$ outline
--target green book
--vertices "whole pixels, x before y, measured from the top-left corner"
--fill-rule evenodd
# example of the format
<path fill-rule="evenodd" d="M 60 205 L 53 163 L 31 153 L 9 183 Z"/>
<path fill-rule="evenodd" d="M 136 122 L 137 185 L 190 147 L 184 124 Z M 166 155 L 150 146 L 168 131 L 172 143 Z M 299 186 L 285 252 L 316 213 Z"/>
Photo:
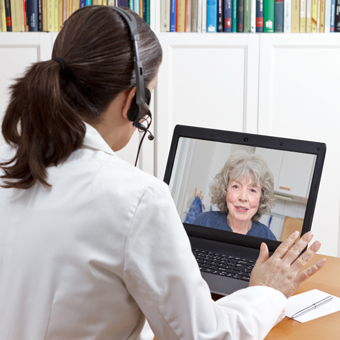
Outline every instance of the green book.
<path fill-rule="evenodd" d="M 244 33 L 248 33 L 250 32 L 250 28 L 251 12 L 251 0 L 244 0 L 244 20 L 243 25 L 244 29 L 243 31 Z"/>
<path fill-rule="evenodd" d="M 272 33 L 274 32 L 275 22 L 274 17 L 275 19 L 275 0 L 264 0 L 263 3 L 263 17 L 264 22 L 263 24 L 264 28 L 264 32 L 268 33 Z"/>
<path fill-rule="evenodd" d="M 232 32 L 237 32 L 237 2 L 238 4 L 237 0 L 232 0 Z"/>

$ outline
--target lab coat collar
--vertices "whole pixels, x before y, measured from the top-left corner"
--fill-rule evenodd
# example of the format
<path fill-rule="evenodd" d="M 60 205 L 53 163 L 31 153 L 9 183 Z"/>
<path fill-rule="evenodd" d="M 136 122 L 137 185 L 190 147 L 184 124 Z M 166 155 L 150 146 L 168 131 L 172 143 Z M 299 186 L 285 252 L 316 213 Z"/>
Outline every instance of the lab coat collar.
<path fill-rule="evenodd" d="M 100 134 L 95 128 L 88 124 L 84 122 L 84 123 L 86 127 L 86 133 L 83 141 L 83 145 L 94 149 L 101 150 L 109 154 L 113 155 L 115 154 L 114 152 L 105 141 Z"/>

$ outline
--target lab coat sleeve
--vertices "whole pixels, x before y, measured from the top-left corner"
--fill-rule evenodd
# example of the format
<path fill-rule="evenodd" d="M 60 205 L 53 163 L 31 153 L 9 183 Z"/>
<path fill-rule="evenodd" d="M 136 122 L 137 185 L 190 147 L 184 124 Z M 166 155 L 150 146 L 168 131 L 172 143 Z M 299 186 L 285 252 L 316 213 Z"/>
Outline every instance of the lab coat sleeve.
<path fill-rule="evenodd" d="M 244 289 L 221 299 L 216 302 L 212 300 L 208 286 L 202 278 L 196 261 L 191 251 L 190 243 L 179 217 L 168 188 L 165 184 L 156 180 L 145 192 L 139 203 L 132 220 L 125 248 L 124 281 L 128 290 L 137 303 L 149 322 L 158 340 L 186 339 L 204 340 L 225 339 L 263 339 L 274 325 L 283 318 L 287 300 L 282 293 L 271 288 L 258 286 Z"/>

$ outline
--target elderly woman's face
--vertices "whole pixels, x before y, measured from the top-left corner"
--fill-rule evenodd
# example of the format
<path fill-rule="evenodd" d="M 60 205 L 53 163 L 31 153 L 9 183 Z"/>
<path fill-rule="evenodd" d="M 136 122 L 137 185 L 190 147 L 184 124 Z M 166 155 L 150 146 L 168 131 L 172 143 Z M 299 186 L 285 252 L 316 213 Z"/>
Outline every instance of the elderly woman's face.
<path fill-rule="evenodd" d="M 251 219 L 256 213 L 258 209 L 261 196 L 261 188 L 259 182 L 255 187 L 253 184 L 253 178 L 247 179 L 237 178 L 229 181 L 227 188 L 227 192 L 226 201 L 228 209 L 228 214 L 229 218 L 244 222 L 250 221 Z"/>

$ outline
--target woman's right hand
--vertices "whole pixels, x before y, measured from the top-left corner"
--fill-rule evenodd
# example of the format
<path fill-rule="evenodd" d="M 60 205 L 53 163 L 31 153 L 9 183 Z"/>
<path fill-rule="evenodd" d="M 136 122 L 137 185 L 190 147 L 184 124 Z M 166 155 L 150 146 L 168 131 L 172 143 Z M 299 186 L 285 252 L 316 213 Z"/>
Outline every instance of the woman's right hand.
<path fill-rule="evenodd" d="M 300 271 L 309 261 L 319 249 L 321 245 L 318 241 L 314 242 L 300 257 L 298 257 L 301 252 L 308 244 L 311 240 L 313 235 L 310 231 L 305 234 L 296 242 L 300 232 L 295 232 L 288 237 L 276 250 L 269 259 L 269 251 L 267 246 L 264 242 L 261 245 L 260 253 L 251 274 L 249 286 L 253 286 L 260 285 L 274 288 L 280 291 L 288 298 L 300 287 L 302 283 L 322 268 L 326 261 L 325 257 L 301 272 Z"/>

